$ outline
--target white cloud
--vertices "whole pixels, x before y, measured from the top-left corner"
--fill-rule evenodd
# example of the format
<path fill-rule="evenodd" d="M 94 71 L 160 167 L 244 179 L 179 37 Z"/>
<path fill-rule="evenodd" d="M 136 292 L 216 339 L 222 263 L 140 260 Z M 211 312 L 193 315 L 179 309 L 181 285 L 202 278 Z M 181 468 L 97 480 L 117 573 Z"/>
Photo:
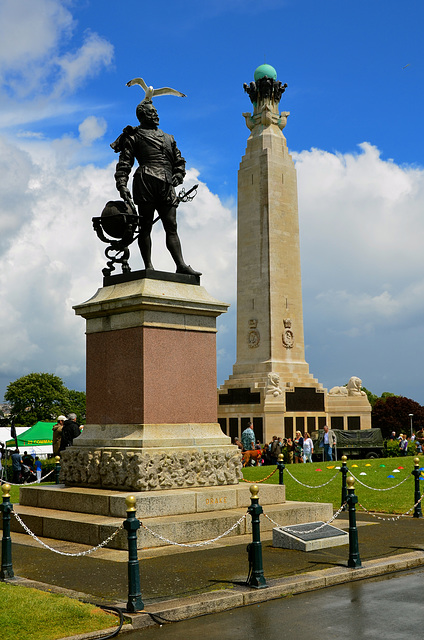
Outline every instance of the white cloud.
<path fill-rule="evenodd" d="M 74 53 L 65 55 L 57 58 L 57 63 L 61 69 L 61 78 L 54 91 L 54 95 L 59 95 L 64 92 L 72 92 L 79 86 L 88 79 L 96 75 L 103 66 L 107 66 L 111 64 L 114 50 L 112 45 L 106 40 L 95 33 L 87 32 L 84 44 Z"/>
<path fill-rule="evenodd" d="M 104 118 L 98 118 L 94 116 L 88 116 L 79 126 L 78 128 L 80 136 L 80 140 L 82 145 L 87 146 L 91 145 L 94 141 L 102 137 L 107 130 L 107 126 L 106 122 Z"/>
<path fill-rule="evenodd" d="M 295 154 L 298 178 L 304 310 L 305 314 L 305 338 L 309 346 L 307 354 L 315 373 L 331 386 L 345 382 L 355 372 L 349 363 L 358 361 L 358 368 L 370 372 L 371 380 L 363 384 L 380 392 L 387 389 L 383 386 L 387 370 L 376 367 L 376 348 L 392 353 L 391 367 L 400 367 L 406 354 L 421 356 L 417 354 L 416 331 L 424 329 L 424 254 L 421 247 L 424 234 L 424 220 L 422 213 L 424 198 L 424 168 L 401 166 L 381 158 L 378 149 L 365 142 L 355 154 L 336 154 L 316 149 Z M 411 365 L 404 373 L 410 389 L 417 388 L 416 367 Z M 335 379 L 344 361 L 346 380 Z M 364 377 L 356 368 L 357 375 Z M 338 355 L 340 363 L 335 364 Z"/>
<path fill-rule="evenodd" d="M 0 67 L 3 73 L 22 71 L 45 59 L 49 52 L 57 46 L 60 39 L 63 35 L 69 35 L 73 26 L 73 20 L 72 16 L 59 0 L 5 0 L 0 5 Z"/>
<path fill-rule="evenodd" d="M 112 44 L 95 32 L 87 31 L 82 35 L 82 42 L 74 43 L 74 31 L 76 24 L 71 14 L 60 0 L 6 0 L 0 4 L 0 89 L 2 93 L 2 106 L 0 114 L 0 127 L 7 127 L 28 124 L 46 118 L 77 111 L 79 107 L 77 103 L 63 102 L 64 98 L 68 97 L 79 87 L 98 74 L 102 69 L 111 65 L 115 49 Z"/>

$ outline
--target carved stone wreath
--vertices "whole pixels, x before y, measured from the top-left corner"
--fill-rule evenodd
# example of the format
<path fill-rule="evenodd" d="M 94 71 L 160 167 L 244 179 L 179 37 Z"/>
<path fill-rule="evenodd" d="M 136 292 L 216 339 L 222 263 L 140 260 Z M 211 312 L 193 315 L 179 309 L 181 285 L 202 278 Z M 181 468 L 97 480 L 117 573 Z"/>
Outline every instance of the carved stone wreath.
<path fill-rule="evenodd" d="M 283 333 L 282 336 L 282 340 L 284 347 L 289 348 L 293 348 L 294 344 L 294 337 L 293 333 L 290 329 L 286 329 Z"/>
<path fill-rule="evenodd" d="M 251 348 L 256 348 L 259 346 L 260 342 L 260 334 L 258 330 L 257 329 L 253 329 L 248 332 L 248 346 Z"/>

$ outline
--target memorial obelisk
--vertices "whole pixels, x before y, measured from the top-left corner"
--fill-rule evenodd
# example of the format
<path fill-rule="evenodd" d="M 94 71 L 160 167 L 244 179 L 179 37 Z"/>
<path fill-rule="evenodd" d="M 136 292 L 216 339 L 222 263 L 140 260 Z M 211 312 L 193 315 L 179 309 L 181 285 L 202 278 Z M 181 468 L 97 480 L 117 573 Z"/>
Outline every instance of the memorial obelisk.
<path fill-rule="evenodd" d="M 250 133 L 238 175 L 237 321 L 237 360 L 233 368 L 233 373 L 219 392 L 219 417 L 222 428 L 233 437 L 244 428 L 243 422 L 253 418 L 255 433 L 262 441 L 284 430 L 291 437 L 294 427 L 312 430 L 325 421 L 325 391 L 309 371 L 305 356 L 302 302 L 296 170 L 283 133 L 289 113 L 279 111 L 279 102 L 287 86 L 278 81 L 275 69 L 266 63 L 255 70 L 254 82 L 244 86 L 253 105 L 253 113 L 243 113 Z"/>
<path fill-rule="evenodd" d="M 238 177 L 237 318 L 237 358 L 232 374 L 218 392 L 218 417 L 223 431 L 234 439 L 252 420 L 256 437 L 262 442 L 269 441 L 274 434 L 292 438 L 296 430 L 312 432 L 328 423 L 333 428 L 346 429 L 370 428 L 370 406 L 365 393 L 360 388 L 361 380 L 353 375 L 346 387 L 335 387 L 328 393 L 310 372 L 305 358 L 296 170 L 283 133 L 290 112 L 279 112 L 279 104 L 287 85 L 277 80 L 277 73 L 272 66 L 265 64 L 256 69 L 253 83 L 243 85 L 253 105 L 253 113 L 243 113 L 250 134 L 245 154 L 240 165 Z"/>

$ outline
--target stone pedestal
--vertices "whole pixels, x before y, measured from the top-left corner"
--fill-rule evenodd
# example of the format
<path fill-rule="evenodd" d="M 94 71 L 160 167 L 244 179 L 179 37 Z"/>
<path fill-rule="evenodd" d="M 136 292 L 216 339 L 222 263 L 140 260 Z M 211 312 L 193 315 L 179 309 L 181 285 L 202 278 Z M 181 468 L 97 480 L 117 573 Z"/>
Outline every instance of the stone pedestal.
<path fill-rule="evenodd" d="M 92 299 L 75 307 L 75 312 L 86 319 L 87 349 L 87 423 L 82 434 L 74 442 L 74 446 L 64 451 L 62 461 L 63 477 L 67 485 L 86 486 L 138 491 L 235 484 L 241 475 L 240 455 L 223 433 L 216 419 L 216 317 L 227 310 L 228 305 L 212 298 L 201 285 L 189 283 L 191 277 L 165 273 L 162 280 L 155 271 L 155 280 L 148 277 L 108 285 L 99 290 Z"/>

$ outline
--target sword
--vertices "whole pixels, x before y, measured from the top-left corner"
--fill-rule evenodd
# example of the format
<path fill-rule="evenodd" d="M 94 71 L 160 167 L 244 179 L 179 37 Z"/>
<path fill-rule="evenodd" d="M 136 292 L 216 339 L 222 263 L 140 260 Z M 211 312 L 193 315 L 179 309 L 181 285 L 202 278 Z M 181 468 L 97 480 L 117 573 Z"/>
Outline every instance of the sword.
<path fill-rule="evenodd" d="M 192 201 L 197 194 L 198 184 L 195 184 L 190 190 L 186 192 L 184 188 L 180 190 L 179 194 L 177 194 L 178 203 L 179 202 L 188 202 Z M 158 216 L 154 219 L 152 224 L 155 224 L 160 218 L 160 216 Z M 192 197 L 189 195 L 193 193 Z"/>

